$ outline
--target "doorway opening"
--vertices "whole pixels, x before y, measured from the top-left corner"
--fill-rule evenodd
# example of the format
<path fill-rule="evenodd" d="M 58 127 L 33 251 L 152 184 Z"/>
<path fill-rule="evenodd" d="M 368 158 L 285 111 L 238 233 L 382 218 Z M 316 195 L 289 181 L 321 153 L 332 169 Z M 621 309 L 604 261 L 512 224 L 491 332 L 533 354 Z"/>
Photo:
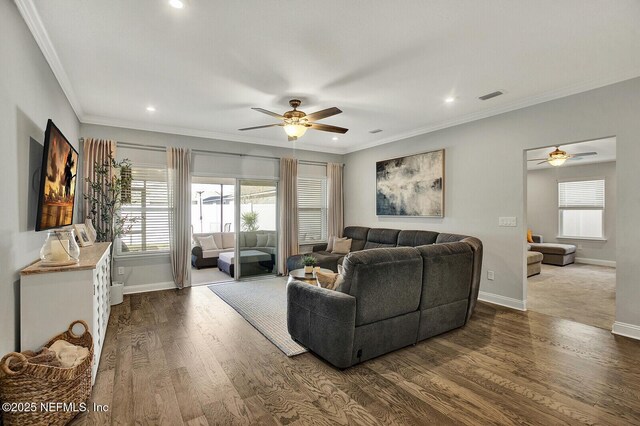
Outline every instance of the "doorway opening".
<path fill-rule="evenodd" d="M 615 249 L 616 207 L 616 137 L 607 137 L 599 139 L 529 150 L 525 152 L 526 173 L 525 184 L 525 210 L 527 227 L 526 274 L 524 285 L 524 293 L 528 310 L 566 319 L 584 324 L 611 330 L 615 319 L 616 254 Z"/>

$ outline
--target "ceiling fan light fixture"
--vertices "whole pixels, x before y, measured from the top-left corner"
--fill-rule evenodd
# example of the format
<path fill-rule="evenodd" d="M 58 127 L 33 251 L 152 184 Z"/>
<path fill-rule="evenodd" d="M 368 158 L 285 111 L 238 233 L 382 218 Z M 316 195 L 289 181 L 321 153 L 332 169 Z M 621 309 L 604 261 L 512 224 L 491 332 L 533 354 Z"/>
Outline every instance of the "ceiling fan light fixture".
<path fill-rule="evenodd" d="M 292 124 L 288 124 L 284 125 L 284 130 L 286 134 L 290 137 L 294 137 L 298 138 L 302 136 L 306 133 L 307 129 L 307 127 L 301 124 L 297 124 L 293 123 Z"/>
<path fill-rule="evenodd" d="M 560 157 L 558 158 L 553 158 L 549 160 L 548 161 L 549 164 L 553 166 L 560 166 L 564 164 L 566 162 L 567 158 L 564 158 Z"/>

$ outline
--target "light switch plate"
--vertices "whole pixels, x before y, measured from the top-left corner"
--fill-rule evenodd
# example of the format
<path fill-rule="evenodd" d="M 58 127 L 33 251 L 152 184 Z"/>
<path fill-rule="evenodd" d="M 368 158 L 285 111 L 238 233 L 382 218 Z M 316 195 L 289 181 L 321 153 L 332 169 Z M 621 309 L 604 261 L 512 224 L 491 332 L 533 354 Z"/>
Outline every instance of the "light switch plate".
<path fill-rule="evenodd" d="M 495 278 L 495 276 L 494 271 L 490 270 L 488 271 L 487 272 L 487 279 L 490 280 L 494 280 Z"/>
<path fill-rule="evenodd" d="M 516 227 L 517 225 L 517 218 L 515 217 L 499 217 L 499 226 L 502 227 Z"/>
<path fill-rule="evenodd" d="M 118 267 L 118 275 L 124 275 L 124 267 Z"/>

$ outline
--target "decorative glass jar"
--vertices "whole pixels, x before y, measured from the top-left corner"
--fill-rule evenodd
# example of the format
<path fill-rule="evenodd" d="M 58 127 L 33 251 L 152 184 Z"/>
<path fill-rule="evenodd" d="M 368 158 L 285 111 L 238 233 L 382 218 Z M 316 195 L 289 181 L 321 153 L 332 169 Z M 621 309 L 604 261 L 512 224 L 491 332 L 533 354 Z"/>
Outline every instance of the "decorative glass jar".
<path fill-rule="evenodd" d="M 40 252 L 40 256 L 43 266 L 59 266 L 76 264 L 79 260 L 80 250 L 75 238 L 75 231 L 72 229 L 67 229 L 63 230 L 52 230 L 47 233 L 47 238 Z"/>

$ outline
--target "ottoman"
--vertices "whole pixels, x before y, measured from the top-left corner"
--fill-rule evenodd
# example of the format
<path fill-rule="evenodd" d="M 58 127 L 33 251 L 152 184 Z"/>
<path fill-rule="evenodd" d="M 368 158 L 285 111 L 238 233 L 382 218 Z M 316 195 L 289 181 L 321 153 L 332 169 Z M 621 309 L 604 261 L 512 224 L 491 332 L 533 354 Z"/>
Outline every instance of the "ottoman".
<path fill-rule="evenodd" d="M 258 250 L 250 250 L 241 249 L 240 256 L 242 264 L 242 270 L 241 272 L 243 276 L 260 274 L 266 272 L 271 273 L 273 269 L 274 263 L 272 255 Z M 217 262 L 219 270 L 228 273 L 231 277 L 235 277 L 235 252 L 224 252 L 219 254 L 218 262 Z"/>
<path fill-rule="evenodd" d="M 549 243 L 532 243 L 530 246 L 532 251 L 538 252 L 543 254 L 543 258 L 542 263 L 560 266 L 564 266 L 575 262 L 576 245 Z"/>
<path fill-rule="evenodd" d="M 540 274 L 541 270 L 541 264 L 543 260 L 543 254 L 539 252 L 531 251 L 527 251 L 527 277 L 530 277 L 534 275 Z"/>

